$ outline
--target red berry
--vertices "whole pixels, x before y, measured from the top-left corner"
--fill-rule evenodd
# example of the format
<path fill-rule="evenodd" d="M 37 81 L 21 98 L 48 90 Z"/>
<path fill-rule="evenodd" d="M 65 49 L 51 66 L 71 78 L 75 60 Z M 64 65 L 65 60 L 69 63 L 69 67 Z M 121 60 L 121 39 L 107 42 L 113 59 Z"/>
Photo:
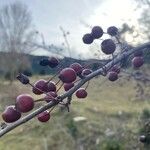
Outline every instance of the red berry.
<path fill-rule="evenodd" d="M 77 76 L 76 77 L 76 72 L 71 68 L 66 68 L 62 70 L 59 75 L 59 79 L 63 82 L 65 83 L 69 83 L 75 81 Z"/>
<path fill-rule="evenodd" d="M 10 123 L 17 121 L 19 118 L 20 120 L 21 114 L 19 111 L 17 111 L 14 105 L 6 107 L 5 111 L 2 113 L 2 117 L 5 122 Z"/>
<path fill-rule="evenodd" d="M 49 67 L 53 68 L 57 66 L 59 63 L 58 59 L 54 57 L 50 57 L 48 60 L 49 62 L 48 63 Z"/>
<path fill-rule="evenodd" d="M 39 95 L 47 91 L 47 81 L 43 79 L 38 80 L 36 83 L 35 83 L 33 88 L 32 89 L 33 93 Z"/>
<path fill-rule="evenodd" d="M 87 97 L 87 93 L 85 89 L 83 88 L 79 88 L 76 92 L 77 99 L 78 98 L 83 98 Z"/>
<path fill-rule="evenodd" d="M 82 71 L 83 68 L 82 67 L 79 63 L 74 63 L 70 65 L 70 69 L 71 68 L 75 71 L 77 75 L 80 75 Z"/>
<path fill-rule="evenodd" d="M 56 85 L 55 82 L 51 81 L 47 84 L 47 91 L 46 89 L 47 92 L 54 91 L 55 93 L 56 89 Z"/>
<path fill-rule="evenodd" d="M 16 102 L 16 109 L 19 110 L 19 111 L 24 113 L 29 111 L 33 109 L 34 105 L 34 101 L 32 97 L 28 94 L 22 94 L 18 96 L 17 95 Z"/>
<path fill-rule="evenodd" d="M 102 37 L 103 33 L 103 29 L 99 26 L 94 26 L 92 29 L 92 33 L 91 34 L 94 39 L 98 39 L 98 38 Z"/>
<path fill-rule="evenodd" d="M 91 44 L 93 42 L 93 38 L 91 34 L 85 34 L 82 39 L 85 44 Z"/>
<path fill-rule="evenodd" d="M 46 102 L 50 102 L 52 100 L 57 97 L 57 93 L 55 92 L 54 92 L 50 91 L 52 92 L 48 92 L 46 96 L 45 95 L 44 99 Z"/>
<path fill-rule="evenodd" d="M 47 111 L 43 111 L 45 112 L 40 113 L 37 117 L 40 122 L 47 122 L 50 118 L 50 113 Z"/>
<path fill-rule="evenodd" d="M 111 81 L 116 81 L 118 78 L 118 73 L 113 71 L 110 71 L 108 74 L 108 79 Z"/>
<path fill-rule="evenodd" d="M 108 54 L 113 54 L 116 48 L 116 46 L 112 39 L 108 39 L 104 40 L 101 44 L 101 48 L 103 52 L 103 53 Z"/>
<path fill-rule="evenodd" d="M 107 33 L 112 36 L 116 36 L 118 33 L 118 28 L 115 27 L 115 26 L 111 26 L 107 29 Z"/>
<path fill-rule="evenodd" d="M 71 89 L 74 85 L 74 83 L 64 83 L 64 90 L 67 91 Z"/>
<path fill-rule="evenodd" d="M 135 57 L 132 59 L 132 63 L 135 68 L 139 68 L 140 67 L 144 64 L 144 60 L 143 57 Z"/>
<path fill-rule="evenodd" d="M 92 70 L 90 69 L 84 69 L 81 74 L 82 76 L 86 76 L 92 73 Z"/>

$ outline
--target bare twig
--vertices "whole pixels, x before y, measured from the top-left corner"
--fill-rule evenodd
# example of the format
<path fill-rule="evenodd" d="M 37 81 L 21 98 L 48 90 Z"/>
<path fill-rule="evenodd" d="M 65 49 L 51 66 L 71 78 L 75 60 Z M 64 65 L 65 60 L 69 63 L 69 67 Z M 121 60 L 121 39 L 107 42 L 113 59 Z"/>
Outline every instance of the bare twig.
<path fill-rule="evenodd" d="M 65 93 L 57 97 L 55 101 L 51 101 L 51 102 L 44 105 L 32 112 L 26 116 L 15 122 L 11 124 L 8 124 L 5 128 L 0 131 L 0 137 L 1 137 L 10 131 L 24 123 L 25 123 L 33 118 L 37 115 L 46 110 L 52 108 L 52 107 L 57 105 L 61 102 L 66 98 L 70 96 L 78 89 L 88 81 L 97 76 L 102 74 L 104 69 L 100 68 L 87 76 L 83 79 L 76 85 L 68 91 Z M 145 48 L 150 48 L 150 43 L 146 43 L 144 44 L 143 44 L 126 52 L 126 51 L 114 58 L 114 60 L 109 62 L 105 65 L 105 69 L 108 70 L 112 67 L 112 62 L 114 65 L 120 62 L 124 57 L 128 57 L 136 51 L 145 50 Z"/>

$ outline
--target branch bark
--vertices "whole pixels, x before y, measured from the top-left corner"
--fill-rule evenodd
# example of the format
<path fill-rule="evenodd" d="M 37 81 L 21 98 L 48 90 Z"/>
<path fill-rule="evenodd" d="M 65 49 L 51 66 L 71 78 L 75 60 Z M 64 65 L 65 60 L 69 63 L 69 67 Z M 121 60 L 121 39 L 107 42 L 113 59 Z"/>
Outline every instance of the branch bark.
<path fill-rule="evenodd" d="M 17 121 L 11 124 L 8 124 L 5 128 L 0 131 L 0 137 L 1 137 L 12 130 L 24 123 L 25 123 L 33 118 L 37 115 L 46 110 L 53 107 L 54 106 L 58 105 L 58 103 L 63 101 L 65 98 L 69 97 L 78 89 L 88 81 L 97 76 L 103 74 L 103 68 L 100 68 L 87 76 L 83 79 L 76 85 L 67 92 L 57 97 L 58 98 L 54 101 L 49 102 L 51 103 L 46 104 L 43 106 L 37 109 L 24 117 Z M 146 43 L 132 49 L 128 51 L 126 51 L 122 53 L 117 56 L 111 61 L 109 62 L 104 66 L 107 72 L 113 65 L 114 65 L 118 63 L 123 59 L 126 57 L 128 57 L 136 51 L 145 50 L 149 48 L 150 48 L 150 42 L 148 43 Z"/>

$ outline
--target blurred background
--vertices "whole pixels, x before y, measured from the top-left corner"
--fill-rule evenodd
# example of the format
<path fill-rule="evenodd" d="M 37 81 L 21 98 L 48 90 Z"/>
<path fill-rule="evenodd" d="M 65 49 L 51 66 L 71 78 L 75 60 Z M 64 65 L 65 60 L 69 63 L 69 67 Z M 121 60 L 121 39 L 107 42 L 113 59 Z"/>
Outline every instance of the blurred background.
<path fill-rule="evenodd" d="M 100 50 L 100 40 L 95 41 L 92 45 L 87 45 L 82 42 L 83 35 L 90 32 L 92 27 L 97 25 L 102 27 L 106 33 L 108 26 L 115 26 L 119 29 L 120 35 L 120 39 L 129 46 L 134 47 L 140 44 L 150 41 L 150 0 L 64 0 L 47 0 L 43 1 L 39 0 L 0 0 L 0 112 L 1 114 L 6 106 L 14 103 L 17 96 L 22 93 L 28 93 L 32 95 L 37 99 L 38 97 L 32 93 L 31 87 L 22 85 L 16 79 L 17 74 L 21 72 L 28 76 L 33 84 L 39 79 L 45 79 L 47 80 L 59 70 L 59 67 L 66 67 L 75 61 L 85 65 L 92 62 L 91 69 L 95 70 L 99 67 L 96 62 L 104 63 L 111 57 L 106 57 Z M 36 118 L 17 128 L 0 139 L 0 150 L 76 150 L 146 150 L 150 149 L 149 145 L 150 141 L 142 144 L 139 140 L 140 135 L 144 135 L 150 132 L 150 122 L 149 128 L 145 127 L 150 118 L 150 52 L 144 53 L 145 63 L 140 70 L 140 79 L 122 72 L 119 79 L 114 84 L 103 77 L 98 77 L 92 80 L 88 88 L 88 96 L 85 100 L 80 100 L 74 97 L 69 114 L 66 109 L 58 108 L 55 109 L 49 122 L 47 123 L 39 123 Z M 54 56 L 60 59 L 60 66 L 55 69 L 48 67 L 44 67 L 39 65 L 40 60 L 52 56 Z M 130 61 L 125 61 L 124 70 L 130 73 L 136 73 L 132 67 Z M 109 38 L 106 34 L 103 39 Z M 62 94 L 65 91 L 61 90 Z M 2 122 L 1 116 L 0 121 Z"/>

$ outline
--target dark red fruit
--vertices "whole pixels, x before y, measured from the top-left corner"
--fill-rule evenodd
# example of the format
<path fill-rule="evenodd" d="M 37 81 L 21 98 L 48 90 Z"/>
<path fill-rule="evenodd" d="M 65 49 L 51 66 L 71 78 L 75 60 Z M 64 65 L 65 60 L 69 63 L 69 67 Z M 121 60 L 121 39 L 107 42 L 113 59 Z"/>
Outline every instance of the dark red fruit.
<path fill-rule="evenodd" d="M 90 69 L 84 69 L 81 74 L 82 76 L 86 76 L 92 73 L 92 70 Z"/>
<path fill-rule="evenodd" d="M 99 26 L 94 26 L 92 29 L 92 30 L 91 34 L 94 39 L 98 39 L 98 38 L 102 37 L 103 33 L 103 29 Z"/>
<path fill-rule="evenodd" d="M 47 92 L 54 91 L 55 93 L 56 89 L 56 85 L 55 82 L 51 81 L 47 84 Z"/>
<path fill-rule="evenodd" d="M 33 93 L 39 95 L 47 91 L 47 81 L 43 79 L 38 80 L 36 83 L 35 83 L 33 88 L 32 89 Z"/>
<path fill-rule="evenodd" d="M 37 117 L 40 122 L 47 122 L 50 118 L 50 113 L 47 111 L 43 111 L 45 112 L 40 113 Z"/>
<path fill-rule="evenodd" d="M 52 92 L 48 92 L 46 96 L 45 95 L 44 99 L 46 102 L 50 102 L 52 100 L 57 97 L 57 93 L 55 92 L 54 92 L 50 91 Z"/>
<path fill-rule="evenodd" d="M 5 122 L 10 123 L 17 121 L 19 118 L 20 120 L 21 114 L 19 111 L 17 111 L 14 105 L 10 106 L 6 107 L 6 108 L 2 114 L 2 117 Z"/>
<path fill-rule="evenodd" d="M 87 97 L 87 93 L 85 89 L 83 88 L 79 88 L 76 92 L 77 99 L 78 98 L 83 98 Z"/>
<path fill-rule="evenodd" d="M 120 72 L 120 67 L 116 65 L 114 65 L 111 69 L 111 71 L 115 72 L 119 74 Z"/>
<path fill-rule="evenodd" d="M 141 141 L 139 142 L 146 143 L 147 139 L 145 135 L 141 135 L 139 139 Z"/>
<path fill-rule="evenodd" d="M 74 83 L 65 83 L 64 86 L 64 90 L 67 91 L 71 89 L 74 85 Z"/>
<path fill-rule="evenodd" d="M 135 57 L 132 59 L 132 63 L 135 68 L 139 68 L 140 67 L 144 64 L 144 60 L 143 57 Z"/>
<path fill-rule="evenodd" d="M 91 44 L 93 42 L 93 38 L 91 34 L 85 34 L 82 39 L 85 44 Z"/>
<path fill-rule="evenodd" d="M 113 54 L 116 48 L 116 46 L 114 42 L 112 41 L 114 40 L 108 39 L 104 40 L 101 44 L 101 48 L 103 52 L 103 53 L 108 54 Z"/>
<path fill-rule="evenodd" d="M 110 71 L 108 74 L 108 79 L 111 81 L 116 81 L 118 78 L 118 73 L 113 71 Z"/>
<path fill-rule="evenodd" d="M 59 63 L 58 59 L 54 57 L 50 57 L 48 60 L 49 62 L 48 63 L 49 67 L 53 68 L 57 66 Z"/>
<path fill-rule="evenodd" d="M 115 27 L 115 26 L 111 26 L 107 29 L 107 33 L 112 36 L 116 36 L 118 33 L 118 28 Z"/>
<path fill-rule="evenodd" d="M 70 69 L 71 68 L 75 71 L 77 75 L 80 75 L 82 71 L 83 67 L 78 63 L 74 63 L 70 65 Z"/>
<path fill-rule="evenodd" d="M 24 113 L 29 111 L 33 109 L 34 105 L 34 101 L 32 97 L 28 94 L 22 94 L 18 96 L 17 95 L 16 102 L 16 109 L 19 110 L 19 111 Z"/>
<path fill-rule="evenodd" d="M 60 80 L 65 83 L 69 83 L 75 81 L 77 76 L 76 77 L 76 72 L 71 68 L 65 68 L 60 72 L 59 77 Z"/>

